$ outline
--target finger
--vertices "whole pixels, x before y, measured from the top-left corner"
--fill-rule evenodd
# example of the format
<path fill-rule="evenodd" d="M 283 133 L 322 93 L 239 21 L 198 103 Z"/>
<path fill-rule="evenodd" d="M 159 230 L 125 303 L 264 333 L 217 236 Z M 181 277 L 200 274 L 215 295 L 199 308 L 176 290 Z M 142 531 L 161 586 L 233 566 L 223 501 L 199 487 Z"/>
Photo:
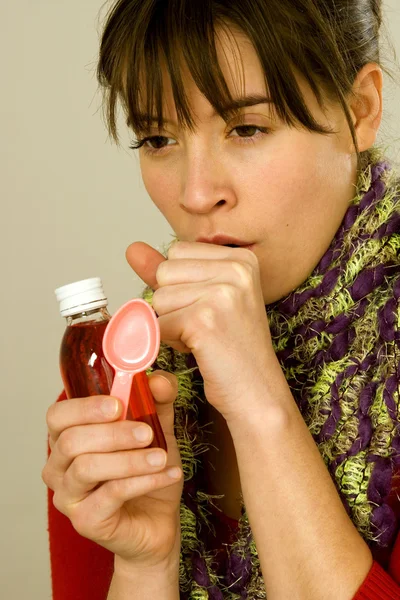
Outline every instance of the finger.
<path fill-rule="evenodd" d="M 195 352 L 196 348 L 192 346 L 191 333 L 186 326 L 186 320 L 190 323 L 191 318 L 186 306 L 173 312 L 158 317 L 158 321 L 160 329 L 160 336 L 162 341 L 181 353 L 188 353 Z"/>
<path fill-rule="evenodd" d="M 166 436 L 169 435 L 174 435 L 174 411 L 173 404 L 178 394 L 178 381 L 176 376 L 170 373 L 159 371 L 154 371 L 149 377 L 149 384 L 150 390 L 155 400 L 157 413 L 162 428 Z"/>
<path fill-rule="evenodd" d="M 66 504 L 78 502 L 80 501 L 101 482 L 135 476 L 140 476 L 163 470 L 167 462 L 167 453 L 162 449 L 147 449 L 142 451 L 136 450 L 117 452 L 106 454 L 87 454 L 78 456 L 73 462 L 65 474 L 63 481 L 63 494 L 67 499 Z M 151 455 L 160 457 L 160 462 L 157 464 L 151 464 L 146 460 Z"/>
<path fill-rule="evenodd" d="M 174 286 L 180 284 L 208 282 L 224 282 L 241 284 L 243 280 L 247 281 L 248 275 L 253 276 L 253 266 L 248 261 L 233 259 L 228 260 L 217 259 L 211 260 L 202 258 L 196 259 L 181 258 L 176 260 L 170 259 L 160 264 L 157 270 L 157 281 L 159 286 Z"/>
<path fill-rule="evenodd" d="M 169 404 L 174 402 L 178 393 L 178 379 L 174 374 L 158 370 L 151 373 L 148 378 L 149 382 L 149 386 L 153 396 L 156 401 L 161 404 Z"/>
<path fill-rule="evenodd" d="M 114 452 L 114 451 L 125 450 L 136 448 L 141 448 L 149 445 L 153 436 L 153 431 L 150 426 L 140 422 L 130 421 L 119 421 L 119 422 L 108 424 L 86 425 L 70 428 L 61 433 L 57 442 L 54 446 L 52 453 L 48 460 L 47 467 L 51 477 L 63 477 L 65 472 L 69 467 L 75 458 L 82 454 Z M 136 432 L 143 427 L 149 432 L 148 440 L 140 440 L 135 437 Z"/>
<path fill-rule="evenodd" d="M 168 251 L 168 259 L 188 258 L 219 259 L 237 259 L 240 255 L 244 260 L 254 255 L 251 251 L 244 247 L 238 247 L 232 248 L 228 246 L 207 243 L 197 242 L 177 241 L 171 245 Z"/>
<path fill-rule="evenodd" d="M 159 264 L 167 260 L 160 252 L 143 242 L 134 242 L 126 249 L 126 258 L 130 266 L 141 279 L 155 291 L 158 287 L 156 275 Z"/>
<path fill-rule="evenodd" d="M 54 503 L 57 508 L 69 516 L 74 525 L 83 536 L 86 530 L 90 536 L 95 531 L 101 530 L 107 520 L 111 520 L 124 503 L 132 499 L 142 496 L 151 492 L 177 483 L 182 478 L 182 470 L 178 467 L 178 477 L 172 477 L 168 475 L 169 469 L 157 473 L 108 481 L 91 493 L 83 501 L 67 506 L 63 505 L 58 495 L 54 495 Z"/>
<path fill-rule="evenodd" d="M 66 429 L 77 425 L 102 423 L 116 420 L 122 412 L 122 404 L 118 399 L 107 396 L 91 396 L 86 398 L 78 398 L 60 401 L 53 404 L 48 408 L 46 419 L 52 447 L 62 432 Z"/>
<path fill-rule="evenodd" d="M 214 297 L 211 282 L 206 287 L 203 282 L 195 282 L 193 283 L 183 283 L 170 286 L 161 287 L 154 292 L 152 303 L 153 308 L 159 317 L 177 310 L 181 308 L 188 307 L 203 299 L 206 295 Z M 222 288 L 221 286 L 222 282 L 220 281 L 216 284 L 215 291 L 220 298 Z"/>

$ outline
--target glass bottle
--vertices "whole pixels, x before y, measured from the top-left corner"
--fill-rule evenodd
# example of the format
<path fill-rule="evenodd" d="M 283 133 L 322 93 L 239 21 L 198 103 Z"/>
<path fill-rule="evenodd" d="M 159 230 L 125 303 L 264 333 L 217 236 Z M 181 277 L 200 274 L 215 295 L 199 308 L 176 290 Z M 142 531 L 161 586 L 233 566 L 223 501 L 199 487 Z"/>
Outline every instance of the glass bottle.
<path fill-rule="evenodd" d="M 110 395 L 115 372 L 104 356 L 102 342 L 105 330 L 111 317 L 107 306 L 108 302 L 103 290 L 101 279 L 97 277 L 75 282 L 56 289 L 55 293 L 60 305 L 60 315 L 66 318 L 67 325 L 61 342 L 59 360 L 61 374 L 67 398 L 81 398 L 93 395 Z M 154 433 L 153 439 L 149 447 L 161 447 L 167 450 L 165 438 L 157 416 L 153 414 L 153 420 L 149 421 L 150 415 L 137 416 L 133 418 L 130 406 L 140 406 L 144 398 L 151 394 L 146 373 L 142 372 L 134 376 L 127 414 L 127 420 L 138 420 L 143 421 L 152 426 Z"/>
<path fill-rule="evenodd" d="M 110 395 L 114 375 L 114 371 L 105 358 L 102 348 L 102 341 L 105 330 L 111 317 L 107 307 L 108 302 L 105 296 L 100 278 L 92 278 L 63 286 L 54 291 L 60 303 L 60 314 L 66 318 L 66 328 L 60 345 L 60 371 L 67 398 L 80 398 L 95 395 Z"/>

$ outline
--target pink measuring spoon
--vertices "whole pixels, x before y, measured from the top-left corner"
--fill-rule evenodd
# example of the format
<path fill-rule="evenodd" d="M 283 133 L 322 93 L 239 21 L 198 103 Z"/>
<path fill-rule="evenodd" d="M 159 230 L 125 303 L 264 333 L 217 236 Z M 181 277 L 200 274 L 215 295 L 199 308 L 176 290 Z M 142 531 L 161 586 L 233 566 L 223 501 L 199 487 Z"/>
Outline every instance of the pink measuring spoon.
<path fill-rule="evenodd" d="M 167 451 L 167 444 L 157 414 L 153 397 L 149 387 L 146 371 L 154 362 L 158 356 L 160 345 L 160 331 L 158 321 L 154 311 L 147 302 L 141 299 L 133 299 L 121 306 L 108 323 L 102 341 L 103 351 L 107 360 L 115 370 L 115 375 L 110 395 L 122 401 L 124 407 L 123 412 L 119 420 L 127 419 L 144 422 L 151 426 L 154 432 L 154 437 L 149 447 L 160 447 Z"/>

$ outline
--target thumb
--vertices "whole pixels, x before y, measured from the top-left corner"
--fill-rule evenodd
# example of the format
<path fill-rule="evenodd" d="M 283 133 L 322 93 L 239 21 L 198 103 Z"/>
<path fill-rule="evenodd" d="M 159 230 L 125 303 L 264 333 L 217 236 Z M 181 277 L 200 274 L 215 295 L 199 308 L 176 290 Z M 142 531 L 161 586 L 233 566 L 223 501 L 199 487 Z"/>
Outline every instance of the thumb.
<path fill-rule="evenodd" d="M 125 255 L 128 262 L 131 267 L 142 280 L 154 290 L 158 290 L 158 285 L 156 277 L 157 268 L 161 262 L 167 260 L 162 254 L 145 242 L 134 242 L 128 246 Z"/>
<path fill-rule="evenodd" d="M 174 407 L 173 405 L 178 393 L 178 380 L 176 376 L 164 371 L 158 370 L 151 373 L 148 377 L 150 390 L 154 398 L 158 417 L 159 417 L 161 425 L 165 433 L 173 433 L 174 429 Z"/>
<path fill-rule="evenodd" d="M 163 406 L 174 403 L 178 393 L 178 380 L 175 375 L 165 371 L 159 370 L 154 370 L 148 377 L 150 389 L 151 389 L 154 399 Z"/>

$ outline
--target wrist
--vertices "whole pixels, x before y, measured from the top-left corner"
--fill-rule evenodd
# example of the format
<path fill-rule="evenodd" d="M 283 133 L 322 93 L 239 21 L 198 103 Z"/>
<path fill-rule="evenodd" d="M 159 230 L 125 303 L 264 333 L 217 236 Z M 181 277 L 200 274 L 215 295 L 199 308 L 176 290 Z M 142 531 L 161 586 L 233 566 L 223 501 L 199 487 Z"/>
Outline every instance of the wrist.
<path fill-rule="evenodd" d="M 269 370 L 267 375 L 263 381 L 258 381 L 254 386 L 250 387 L 246 396 L 246 402 L 242 402 L 243 408 L 242 412 L 236 416 L 226 418 L 226 422 L 232 436 L 236 433 L 242 433 L 250 431 L 254 428 L 256 430 L 261 426 L 265 432 L 265 426 L 272 432 L 276 430 L 280 431 L 288 426 L 289 421 L 293 418 L 293 413 L 297 413 L 298 409 L 289 386 L 280 365 L 277 362 L 277 366 Z"/>
<path fill-rule="evenodd" d="M 145 564 L 133 560 L 129 561 L 115 555 L 114 560 L 114 575 L 127 580 L 131 579 L 138 580 L 138 577 L 148 580 L 148 578 L 161 576 L 165 579 L 169 579 L 173 582 L 179 578 L 179 556 L 169 557 L 167 559 L 151 564 Z"/>
<path fill-rule="evenodd" d="M 237 444 L 245 443 L 249 444 L 251 439 L 256 440 L 259 436 L 265 439 L 266 434 L 278 439 L 281 434 L 289 429 L 291 420 L 290 413 L 285 407 L 279 406 L 265 406 L 255 410 L 250 411 L 247 415 L 243 416 L 239 419 L 232 419 L 226 422 L 237 452 Z"/>
<path fill-rule="evenodd" d="M 114 559 L 114 573 L 107 600 L 147 600 L 150 598 L 157 598 L 161 600 L 179 600 L 179 558 L 171 558 L 151 565 L 147 565 L 124 560 L 116 555 Z"/>

